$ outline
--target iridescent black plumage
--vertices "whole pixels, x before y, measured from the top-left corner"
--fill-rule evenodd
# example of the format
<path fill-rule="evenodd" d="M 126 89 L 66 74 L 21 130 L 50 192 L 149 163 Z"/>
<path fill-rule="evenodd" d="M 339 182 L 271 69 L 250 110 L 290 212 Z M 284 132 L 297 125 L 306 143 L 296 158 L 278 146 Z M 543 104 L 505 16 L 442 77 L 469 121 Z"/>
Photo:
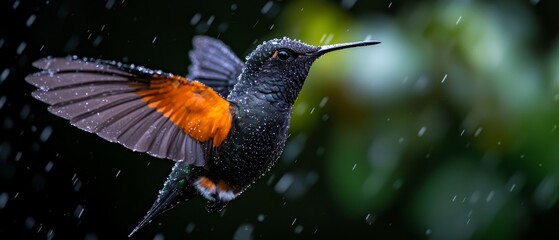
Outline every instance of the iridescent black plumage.
<path fill-rule="evenodd" d="M 248 57 L 244 64 L 220 41 L 212 38 L 199 36 L 194 38 L 194 49 L 190 54 L 192 64 L 189 69 L 188 80 L 160 71 L 153 71 L 142 67 L 98 60 L 70 58 L 43 59 L 34 63 L 42 72 L 28 76 L 26 80 L 39 88 L 32 96 L 51 105 L 48 109 L 55 114 L 70 120 L 74 125 L 87 131 L 96 133 L 107 140 L 117 142 L 136 151 L 146 152 L 152 155 L 177 161 L 152 207 L 130 235 L 149 223 L 152 219 L 179 203 L 200 195 L 209 200 L 206 209 L 210 212 L 220 211 L 272 167 L 283 151 L 287 137 L 292 107 L 303 85 L 313 62 L 327 52 L 350 47 L 373 45 L 380 42 L 370 41 L 317 47 L 286 38 L 267 41 L 257 47 Z M 219 125 L 204 126 L 204 114 L 199 122 L 183 122 L 190 110 L 198 108 L 172 109 L 162 103 L 181 105 L 185 100 L 175 93 L 189 93 L 197 100 L 195 104 L 215 108 L 220 103 L 225 116 L 217 116 Z M 214 128 L 228 126 L 223 140 L 215 137 Z M 206 132 L 190 130 L 202 124 Z M 191 80 L 200 81 L 214 90 L 198 84 L 191 84 Z"/>

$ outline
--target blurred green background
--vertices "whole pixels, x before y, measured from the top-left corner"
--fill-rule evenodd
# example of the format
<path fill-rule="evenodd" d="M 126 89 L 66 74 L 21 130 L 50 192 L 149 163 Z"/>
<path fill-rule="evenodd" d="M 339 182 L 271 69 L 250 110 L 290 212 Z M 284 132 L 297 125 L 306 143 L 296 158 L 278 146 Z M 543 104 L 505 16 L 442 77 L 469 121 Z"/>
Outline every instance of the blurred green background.
<path fill-rule="evenodd" d="M 559 2 L 532 0 L 475 1 L 471 0 L 427 1 L 302 0 L 296 1 L 181 1 L 158 3 L 146 0 L 64 1 L 29 1 L 10 0 L 1 2 L 0 52 L 0 239 L 124 239 L 152 203 L 173 163 L 133 152 L 72 127 L 67 122 L 48 113 L 45 105 L 30 97 L 33 87 L 23 81 L 24 76 L 34 71 L 30 62 L 44 56 L 64 56 L 69 54 L 122 61 L 186 75 L 192 35 L 204 34 L 220 38 L 242 58 L 264 40 L 286 36 L 317 45 L 371 39 L 383 41 L 381 45 L 337 52 L 324 56 L 314 64 L 294 110 L 290 138 L 282 157 L 271 171 L 219 214 L 207 214 L 202 199 L 192 200 L 158 218 L 134 237 L 141 239 L 265 239 L 306 238 L 455 239 L 531 239 L 556 238 L 559 221 L 559 34 Z"/>

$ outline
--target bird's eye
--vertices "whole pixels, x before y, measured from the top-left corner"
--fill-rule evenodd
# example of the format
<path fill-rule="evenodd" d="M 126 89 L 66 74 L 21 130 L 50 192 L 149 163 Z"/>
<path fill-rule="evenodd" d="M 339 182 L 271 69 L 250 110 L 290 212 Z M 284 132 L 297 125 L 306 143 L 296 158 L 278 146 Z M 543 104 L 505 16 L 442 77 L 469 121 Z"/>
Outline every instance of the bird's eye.
<path fill-rule="evenodd" d="M 278 58 L 282 60 L 286 60 L 290 57 L 290 53 L 288 51 L 284 50 L 279 50 L 278 53 Z"/>
<path fill-rule="evenodd" d="M 276 50 L 272 56 L 272 58 L 279 58 L 281 60 L 285 60 L 289 59 L 292 55 L 288 50 L 282 49 L 278 49 L 280 50 Z"/>

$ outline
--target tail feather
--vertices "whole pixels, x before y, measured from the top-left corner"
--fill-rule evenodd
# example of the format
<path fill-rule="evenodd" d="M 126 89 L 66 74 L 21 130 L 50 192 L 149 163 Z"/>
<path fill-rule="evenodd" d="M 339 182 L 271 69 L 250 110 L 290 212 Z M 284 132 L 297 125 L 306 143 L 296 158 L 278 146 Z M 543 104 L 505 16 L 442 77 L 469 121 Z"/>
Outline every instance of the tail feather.
<path fill-rule="evenodd" d="M 172 171 L 165 182 L 163 187 L 159 192 L 159 194 L 156 200 L 144 217 L 127 237 L 130 237 L 139 230 L 151 222 L 154 218 L 178 205 L 180 202 L 188 200 L 198 195 L 196 190 L 192 184 L 193 175 L 192 167 L 188 164 L 181 162 L 177 162 L 173 168 Z"/>

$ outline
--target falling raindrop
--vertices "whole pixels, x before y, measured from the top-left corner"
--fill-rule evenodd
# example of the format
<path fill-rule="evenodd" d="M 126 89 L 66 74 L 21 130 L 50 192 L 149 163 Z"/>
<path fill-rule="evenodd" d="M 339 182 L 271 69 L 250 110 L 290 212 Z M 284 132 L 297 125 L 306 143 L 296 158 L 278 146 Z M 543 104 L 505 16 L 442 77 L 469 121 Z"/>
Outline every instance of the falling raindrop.
<path fill-rule="evenodd" d="M 192 25 L 195 25 L 201 20 L 202 16 L 200 13 L 195 13 L 197 14 L 194 14 L 190 21 L 191 26 Z"/>
<path fill-rule="evenodd" d="M 441 79 L 441 83 L 444 83 L 446 79 L 448 74 L 445 74 L 442 80 Z"/>
<path fill-rule="evenodd" d="M 10 155 L 11 151 L 11 145 L 9 142 L 5 141 L 0 144 L 0 162 L 5 162 L 3 161 L 7 160 Z"/>
<path fill-rule="evenodd" d="M 209 26 L 214 22 L 215 18 L 215 16 L 211 15 L 213 16 L 210 16 L 206 22 L 206 25 Z"/>
<path fill-rule="evenodd" d="M 357 1 L 358 0 L 342 0 L 341 3 L 342 8 L 349 9 L 350 9 L 354 6 Z"/>
<path fill-rule="evenodd" d="M 462 16 L 459 16 L 459 17 L 456 22 L 456 25 L 459 24 L 462 18 Z"/>
<path fill-rule="evenodd" d="M 46 164 L 45 169 L 46 172 L 50 172 L 51 171 L 54 164 L 52 161 L 50 161 Z"/>
<path fill-rule="evenodd" d="M 114 6 L 115 0 L 107 0 L 106 5 L 105 3 L 105 7 L 108 11 L 109 10 Z"/>
<path fill-rule="evenodd" d="M 426 235 L 431 235 L 431 231 L 432 233 L 431 229 L 427 229 L 425 232 Z"/>
<path fill-rule="evenodd" d="M 495 193 L 494 191 L 491 191 L 486 198 L 486 202 L 490 202 L 493 198 Z"/>
<path fill-rule="evenodd" d="M 259 19 L 253 24 L 252 29 L 254 29 L 260 21 L 260 19 Z"/>
<path fill-rule="evenodd" d="M 418 132 L 417 135 L 420 137 L 422 137 L 425 133 L 427 129 L 427 128 L 426 126 L 422 126 Z"/>
<path fill-rule="evenodd" d="M 0 75 L 0 84 L 5 80 L 6 80 L 10 73 L 10 69 L 9 68 L 5 68 Z"/>
<path fill-rule="evenodd" d="M 287 163 L 293 162 L 300 154 L 304 149 L 307 139 L 307 135 L 303 133 L 291 138 L 289 142 L 287 144 L 285 148 L 283 157 L 283 161 Z"/>
<path fill-rule="evenodd" d="M 33 24 L 36 19 L 36 15 L 35 14 L 31 14 L 33 15 L 30 15 L 26 22 L 26 26 L 29 27 Z"/>
<path fill-rule="evenodd" d="M 271 174 L 267 182 L 267 184 L 269 187 L 275 178 L 275 174 Z"/>
<path fill-rule="evenodd" d="M 273 1 L 269 1 L 262 7 L 261 12 L 261 14 L 266 15 L 272 7 L 273 5 Z"/>
<path fill-rule="evenodd" d="M 287 190 L 293 183 L 295 179 L 294 178 L 290 173 L 285 173 L 276 184 L 274 190 L 278 193 L 285 193 Z"/>
<path fill-rule="evenodd" d="M 155 36 L 152 41 L 152 44 L 155 43 L 156 39 L 157 41 L 157 36 Z"/>
<path fill-rule="evenodd" d="M 80 190 L 82 185 L 82 183 L 77 177 L 77 175 L 74 175 L 73 179 L 71 180 L 73 180 L 74 190 L 76 192 Z"/>
<path fill-rule="evenodd" d="M 35 222 L 36 222 L 34 218 L 30 216 L 26 218 L 24 223 L 25 227 L 29 230 L 33 228 L 35 226 Z"/>
<path fill-rule="evenodd" d="M 8 201 L 9 195 L 8 197 L 8 193 L 4 192 L 0 194 L 0 209 L 3 209 L 6 205 Z"/>
<path fill-rule="evenodd" d="M 334 36 L 335 35 L 331 33 L 329 34 L 324 34 L 321 38 L 320 43 L 325 45 L 330 44 L 330 43 L 332 40 Z"/>
<path fill-rule="evenodd" d="M 94 40 L 92 44 L 95 48 L 96 47 L 99 46 L 103 39 L 103 37 L 99 35 L 94 39 Z"/>
<path fill-rule="evenodd" d="M 18 47 L 17 46 L 16 52 L 18 55 L 22 54 L 25 49 L 27 45 L 27 43 L 25 42 L 21 42 Z"/>
<path fill-rule="evenodd" d="M 257 220 L 260 222 L 263 222 L 265 219 L 265 215 L 264 214 L 260 214 L 257 216 Z"/>
<path fill-rule="evenodd" d="M 303 231 L 304 227 L 301 225 L 299 225 L 295 227 L 294 232 L 295 234 L 299 234 Z"/>
<path fill-rule="evenodd" d="M 234 234 L 233 239 L 236 240 L 247 240 L 252 239 L 252 233 L 254 230 L 254 229 L 253 225 L 246 223 L 248 224 L 241 224 L 237 229 Z"/>
<path fill-rule="evenodd" d="M 84 207 L 80 204 L 79 203 L 76 207 L 75 211 L 74 212 L 74 217 L 78 218 L 79 219 L 80 219 L 84 211 Z"/>
<path fill-rule="evenodd" d="M 27 105 L 24 105 L 20 111 L 20 118 L 22 119 L 26 119 L 29 115 L 31 111 L 31 110 L 30 106 L 26 104 Z"/>
<path fill-rule="evenodd" d="M 154 240 L 164 240 L 165 238 L 163 234 L 161 233 L 159 233 L 155 235 L 153 239 Z"/>
<path fill-rule="evenodd" d="M 321 100 L 319 104 L 319 108 L 323 108 L 325 106 L 329 99 L 327 96 L 324 96 Z"/>
<path fill-rule="evenodd" d="M 195 229 L 195 224 L 192 222 L 190 222 L 187 226 L 185 230 L 186 233 L 188 234 L 192 233 Z"/>
<path fill-rule="evenodd" d="M 49 240 L 53 239 L 55 234 L 53 229 L 50 229 L 47 233 L 47 240 Z"/>
<path fill-rule="evenodd" d="M 118 171 L 115 176 L 116 177 L 118 177 L 120 175 L 121 171 L 122 170 L 118 170 Z"/>
<path fill-rule="evenodd" d="M 477 137 L 480 135 L 483 130 L 483 127 L 480 127 L 475 131 L 474 136 Z"/>
<path fill-rule="evenodd" d="M 20 2 L 21 1 L 18 0 L 14 1 L 14 2 L 12 6 L 12 9 L 15 9 L 19 6 Z"/>
<path fill-rule="evenodd" d="M 42 142 L 46 142 L 49 138 L 51 136 L 53 129 L 52 131 L 52 127 L 48 126 L 46 126 L 43 130 L 40 135 L 40 139 Z"/>
<path fill-rule="evenodd" d="M 374 222 L 376 218 L 375 216 L 371 214 L 367 214 L 365 218 L 365 222 L 369 225 L 372 225 Z"/>

